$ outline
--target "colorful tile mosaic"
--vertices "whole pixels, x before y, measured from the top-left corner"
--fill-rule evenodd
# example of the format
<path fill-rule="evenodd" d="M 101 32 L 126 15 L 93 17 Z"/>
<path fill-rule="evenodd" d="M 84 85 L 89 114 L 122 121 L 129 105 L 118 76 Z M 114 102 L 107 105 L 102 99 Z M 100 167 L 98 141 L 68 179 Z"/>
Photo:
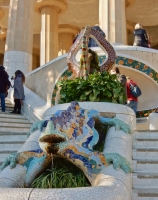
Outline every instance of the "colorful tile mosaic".
<path fill-rule="evenodd" d="M 158 83 L 158 72 L 151 68 L 147 65 L 141 62 L 131 59 L 125 57 L 117 56 L 115 63 L 119 65 L 123 65 L 124 66 L 129 67 L 142 72 L 149 76 L 151 78 Z M 147 116 L 155 110 L 153 109 L 149 110 L 147 110 L 139 111 L 137 113 L 137 118 L 140 117 L 145 117 Z M 73 72 L 66 70 L 62 75 L 59 80 L 64 78 L 65 79 L 66 79 L 73 74 L 71 73 Z M 52 97 L 52 104 L 55 105 L 55 96 L 56 98 L 57 87 L 55 86 Z M 99 60 L 100 66 L 106 60 L 106 56 L 99 56 Z"/>
<path fill-rule="evenodd" d="M 115 62 L 116 57 L 116 53 L 113 47 L 96 28 L 92 27 L 86 26 L 80 33 L 71 47 L 67 54 L 67 63 L 68 67 L 73 73 L 73 78 L 84 77 L 85 80 L 86 78 L 91 71 L 95 65 L 91 66 L 91 62 L 92 60 L 89 55 L 90 54 L 92 54 L 88 51 L 90 50 L 88 47 L 91 42 L 89 41 L 90 35 L 94 37 L 92 38 L 97 41 L 99 46 L 101 47 L 102 45 L 104 53 L 105 52 L 107 52 L 108 56 L 106 62 L 101 63 L 99 70 L 102 72 L 104 71 L 108 71 L 111 69 Z M 76 55 L 76 51 L 81 48 L 82 49 L 80 63 L 74 62 L 75 57 Z M 98 68 L 98 65 L 95 66 Z"/>
<path fill-rule="evenodd" d="M 101 116 L 97 110 L 88 110 L 84 109 L 80 106 L 78 102 L 71 102 L 70 106 L 65 110 L 59 110 L 54 114 L 52 115 L 51 119 L 47 121 L 46 129 L 41 135 L 39 139 L 39 144 L 43 151 L 49 154 L 54 154 L 60 156 L 58 157 L 63 157 L 73 163 L 81 169 L 85 174 L 91 183 L 93 182 L 97 175 L 101 170 L 109 165 L 113 159 L 117 161 L 117 166 L 122 166 L 122 169 L 127 173 L 131 172 L 130 164 L 127 160 L 117 153 L 107 153 L 105 157 L 103 152 L 100 152 L 93 149 L 94 146 L 98 143 L 99 139 L 99 134 L 95 127 L 95 120 L 100 122 L 101 125 L 106 125 L 118 127 L 122 130 L 127 133 L 131 133 L 130 126 L 122 121 L 116 118 L 106 118 Z M 115 169 L 115 161 L 114 164 Z"/>

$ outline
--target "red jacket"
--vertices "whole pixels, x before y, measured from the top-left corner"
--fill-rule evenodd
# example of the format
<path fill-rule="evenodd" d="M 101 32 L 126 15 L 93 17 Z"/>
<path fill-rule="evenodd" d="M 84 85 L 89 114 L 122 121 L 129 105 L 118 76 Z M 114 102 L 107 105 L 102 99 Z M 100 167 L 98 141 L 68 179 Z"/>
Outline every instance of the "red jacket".
<path fill-rule="evenodd" d="M 129 80 L 126 82 L 127 90 L 127 100 L 132 101 L 132 100 L 138 102 L 138 98 L 135 97 L 131 94 L 130 89 L 130 83 L 134 84 L 132 85 L 137 85 L 133 80 Z"/>

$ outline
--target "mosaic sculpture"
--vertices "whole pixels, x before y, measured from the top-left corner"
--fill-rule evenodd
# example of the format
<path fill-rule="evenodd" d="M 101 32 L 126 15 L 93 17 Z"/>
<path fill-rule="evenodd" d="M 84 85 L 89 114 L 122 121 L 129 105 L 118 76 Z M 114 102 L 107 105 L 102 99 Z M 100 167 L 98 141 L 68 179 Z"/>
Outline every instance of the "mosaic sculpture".
<path fill-rule="evenodd" d="M 57 111 L 49 120 L 36 122 L 30 130 L 30 136 L 24 145 L 18 153 L 10 155 L 0 167 L 2 171 L 0 174 L 0 186 L 3 187 L 1 179 L 5 173 L 9 173 L 12 169 L 16 167 L 16 165 L 21 165 L 25 170 L 25 176 L 20 174 L 20 171 L 16 171 L 17 175 L 14 177 L 14 173 L 11 173 L 10 178 L 13 182 L 11 187 L 17 187 L 16 180 L 15 180 L 18 175 L 22 181 L 21 187 L 25 186 L 29 187 L 33 180 L 45 169 L 50 165 L 51 161 L 51 154 L 60 156 L 68 160 L 81 169 L 85 174 L 93 186 L 95 179 L 101 170 L 106 167 L 112 163 L 115 169 L 120 168 L 126 173 L 131 172 L 130 164 L 125 158 L 120 155 L 116 153 L 111 153 L 101 152 L 93 150 L 94 145 L 98 143 L 99 138 L 99 134 L 95 128 L 95 123 L 97 123 L 105 125 L 114 126 L 117 130 L 120 129 L 127 133 L 131 133 L 129 125 L 120 120 L 116 118 L 106 118 L 100 115 L 99 111 L 93 110 L 86 110 L 80 107 L 79 102 L 72 102 L 70 106 L 65 111 L 61 110 Z M 33 145 L 29 143 L 31 137 L 37 138 L 36 143 Z"/>
<path fill-rule="evenodd" d="M 73 74 L 70 78 L 70 79 L 74 79 L 78 77 L 85 77 L 89 74 L 91 70 L 90 67 L 89 52 L 88 45 L 89 39 L 90 37 L 94 39 L 101 48 L 108 54 L 107 58 L 108 59 L 104 61 L 100 67 L 100 70 L 101 72 L 106 71 L 110 71 L 115 62 L 116 56 L 115 52 L 112 46 L 111 45 L 97 30 L 93 29 L 93 27 L 85 26 L 87 27 L 83 30 L 81 32 L 77 38 L 75 42 L 71 47 L 68 53 L 67 59 L 67 63 L 69 68 L 73 73 Z M 82 52 L 82 56 L 81 54 L 82 60 L 82 69 L 79 64 L 78 62 L 77 64 L 76 58 L 75 60 L 76 55 L 80 49 L 81 47 Z"/>
<path fill-rule="evenodd" d="M 82 30 L 74 43 L 71 47 L 68 53 L 67 59 L 68 71 L 72 71 L 72 75 L 67 79 L 74 79 L 80 77 L 84 77 L 84 79 L 95 70 L 101 72 L 106 71 L 110 71 L 114 64 L 115 63 L 116 55 L 115 51 L 111 44 L 103 37 L 101 33 L 92 27 L 87 26 Z M 103 63 L 99 66 L 99 64 L 98 55 L 92 50 L 88 48 L 89 39 L 90 37 L 94 39 L 97 43 L 103 50 L 104 52 L 108 54 L 107 57 Z M 58 104 L 60 97 L 60 93 L 61 87 L 57 85 L 57 91 L 55 99 L 55 104 Z M 81 55 L 80 62 L 79 64 L 76 60 L 76 56 L 78 52 L 81 48 Z"/>

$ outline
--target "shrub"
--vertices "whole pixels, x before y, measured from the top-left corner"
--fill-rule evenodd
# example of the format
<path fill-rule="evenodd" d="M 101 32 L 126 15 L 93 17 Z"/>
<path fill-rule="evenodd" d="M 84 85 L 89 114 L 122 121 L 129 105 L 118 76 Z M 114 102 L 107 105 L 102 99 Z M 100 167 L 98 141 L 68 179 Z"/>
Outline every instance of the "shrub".
<path fill-rule="evenodd" d="M 122 87 L 120 82 L 117 79 L 116 75 L 111 75 L 107 72 L 99 73 L 101 72 L 94 72 L 93 74 L 89 74 L 86 80 L 83 78 L 77 78 L 74 80 L 61 80 L 58 84 L 61 88 L 60 94 L 60 98 L 59 103 L 66 103 L 74 101 L 82 101 L 101 102 L 107 102 L 118 103 L 123 104 L 125 100 L 125 96 L 123 87 Z"/>

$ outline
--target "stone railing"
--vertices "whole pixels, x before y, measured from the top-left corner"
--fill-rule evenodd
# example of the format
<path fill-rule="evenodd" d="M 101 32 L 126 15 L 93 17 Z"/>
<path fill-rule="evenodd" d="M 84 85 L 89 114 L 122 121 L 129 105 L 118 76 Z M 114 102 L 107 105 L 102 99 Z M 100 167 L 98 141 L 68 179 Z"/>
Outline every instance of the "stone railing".
<path fill-rule="evenodd" d="M 127 46 L 119 45 L 114 45 L 114 48 L 118 57 L 117 56 L 116 65 L 121 69 L 121 73 L 127 75 L 137 83 L 141 89 L 142 93 L 139 99 L 138 111 L 151 110 L 157 107 L 158 89 L 157 78 L 158 80 L 158 50 L 151 49 L 140 47 Z M 38 68 L 27 75 L 26 82 L 26 87 L 27 87 L 34 92 L 43 99 L 51 106 L 52 100 L 52 94 L 56 84 L 59 78 L 67 68 L 67 60 L 66 62 L 67 53 L 61 56 Z M 100 57 L 104 57 L 105 53 L 98 47 L 94 48 L 94 49 Z M 79 57 L 79 53 L 76 58 L 79 62 L 80 55 Z"/>

